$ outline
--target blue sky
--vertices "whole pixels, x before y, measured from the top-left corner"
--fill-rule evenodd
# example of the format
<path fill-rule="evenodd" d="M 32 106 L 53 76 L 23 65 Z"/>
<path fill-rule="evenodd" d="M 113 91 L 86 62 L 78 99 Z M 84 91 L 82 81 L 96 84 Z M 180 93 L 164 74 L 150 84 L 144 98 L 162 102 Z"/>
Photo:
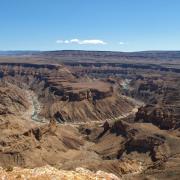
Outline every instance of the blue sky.
<path fill-rule="evenodd" d="M 180 0 L 0 0 L 0 50 L 51 50 L 72 49 L 95 50 L 131 51 L 152 50 L 180 50 Z"/>

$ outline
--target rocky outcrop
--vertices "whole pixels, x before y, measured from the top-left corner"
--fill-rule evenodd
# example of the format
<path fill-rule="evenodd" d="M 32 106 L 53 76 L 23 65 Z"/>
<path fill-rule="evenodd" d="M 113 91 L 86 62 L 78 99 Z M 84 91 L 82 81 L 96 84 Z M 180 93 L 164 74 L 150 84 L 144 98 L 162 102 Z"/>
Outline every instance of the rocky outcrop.
<path fill-rule="evenodd" d="M 8 129 L 4 129 L 1 133 L 0 146 L 0 166 L 6 167 L 8 165 L 25 167 L 24 166 L 34 167 L 40 165 L 45 165 L 47 162 L 52 163 L 64 160 L 61 153 L 64 153 L 71 149 L 72 150 L 78 150 L 84 143 L 79 136 L 79 135 L 75 129 L 69 127 L 65 128 L 56 126 L 56 122 L 53 120 L 48 124 L 46 124 L 39 127 L 30 128 L 24 132 L 13 129 L 20 125 L 18 124 L 14 127 L 10 124 Z M 3 131 L 11 130 L 10 134 L 4 134 Z M 49 156 L 55 156 L 53 158 Z M 38 159 L 36 158 L 38 155 Z"/>
<path fill-rule="evenodd" d="M 104 126 L 98 128 L 93 127 L 89 127 L 83 130 L 83 128 L 80 129 L 83 134 L 86 134 L 86 138 L 91 141 L 96 143 L 89 149 L 98 153 L 104 159 L 108 160 L 112 160 L 117 159 L 127 161 L 127 159 L 131 159 L 135 160 L 141 164 L 144 169 L 147 169 L 158 164 L 159 168 L 163 168 L 165 164 L 169 162 L 169 158 L 173 157 L 175 158 L 177 152 L 179 152 L 180 148 L 178 144 L 180 141 L 179 139 L 170 135 L 166 132 L 159 129 L 155 126 L 151 124 L 137 123 L 132 124 L 122 121 L 117 121 L 110 124 L 106 122 Z M 175 165 L 180 162 L 177 157 Z"/>
<path fill-rule="evenodd" d="M 180 123 L 179 119 L 180 115 L 180 85 L 179 78 L 177 77 L 167 75 L 161 76 L 157 76 L 153 77 L 147 76 L 143 78 L 135 80 L 131 83 L 133 89 L 130 94 L 137 98 L 139 98 L 146 102 L 148 104 L 144 107 L 141 107 L 137 113 L 135 119 L 136 122 L 147 122 L 152 123 L 162 129 L 176 129 L 180 127 Z"/>
<path fill-rule="evenodd" d="M 113 92 L 110 87 L 109 90 L 104 92 L 100 90 L 91 88 L 89 89 L 84 90 L 77 92 L 76 91 L 66 92 L 62 93 L 62 100 L 65 101 L 71 101 L 69 102 L 77 101 L 81 101 L 85 100 L 94 101 L 102 99 L 113 96 Z M 55 92 L 56 94 L 58 93 L 56 92 Z"/>
<path fill-rule="evenodd" d="M 144 106 L 146 107 L 141 107 L 136 114 L 135 121 L 138 122 L 145 122 L 152 123 L 157 126 L 161 128 L 162 129 L 171 129 L 178 128 L 179 126 L 179 121 L 175 119 L 174 113 L 173 110 L 163 107 L 159 108 L 154 106 Z"/>
<path fill-rule="evenodd" d="M 0 177 L 4 178 L 5 179 L 15 179 L 24 180 L 24 178 L 28 178 L 30 180 L 40 180 L 42 179 L 46 180 L 59 179 L 67 180 L 72 179 L 80 180 L 84 179 L 91 180 L 99 180 L 103 179 L 114 180 L 120 180 L 120 178 L 119 178 L 113 174 L 104 172 L 102 171 L 93 172 L 87 169 L 81 168 L 76 168 L 76 170 L 75 171 L 71 171 L 59 170 L 51 166 L 47 166 L 31 169 L 13 168 L 4 168 L 6 169 L 0 168 Z"/>
<path fill-rule="evenodd" d="M 3 82 L 0 82 L 0 115 L 4 115 L 13 114 L 18 115 L 22 113 L 24 111 L 28 109 L 29 105 L 28 101 L 25 94 L 23 90 L 14 85 Z"/>
<path fill-rule="evenodd" d="M 114 123 L 111 129 L 111 132 L 114 133 L 119 136 L 120 135 L 124 137 L 126 139 L 124 143 L 123 148 L 119 151 L 118 158 L 121 158 L 125 152 L 129 154 L 129 153 L 134 152 L 136 151 L 140 153 L 144 153 L 149 152 L 151 155 L 152 160 L 155 160 L 156 152 L 157 148 L 156 147 L 160 146 L 165 143 L 165 137 L 164 137 L 160 135 L 153 134 L 152 132 L 145 132 L 142 128 L 138 128 L 135 126 L 134 126 L 122 121 L 119 121 Z M 166 152 L 163 153 L 166 154 Z"/>

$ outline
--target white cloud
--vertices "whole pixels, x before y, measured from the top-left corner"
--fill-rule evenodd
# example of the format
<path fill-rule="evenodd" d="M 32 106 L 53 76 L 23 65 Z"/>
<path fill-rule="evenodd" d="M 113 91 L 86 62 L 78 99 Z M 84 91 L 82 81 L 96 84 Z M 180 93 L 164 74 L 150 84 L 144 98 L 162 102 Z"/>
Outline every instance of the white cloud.
<path fill-rule="evenodd" d="M 69 40 L 65 40 L 64 42 L 65 44 L 69 44 L 71 42 Z"/>
<path fill-rule="evenodd" d="M 76 43 L 81 44 L 89 44 L 96 45 L 100 44 L 103 45 L 107 44 L 107 43 L 101 40 L 84 40 L 80 41 L 80 40 Z"/>
<path fill-rule="evenodd" d="M 123 42 L 119 42 L 119 45 L 125 45 L 127 43 Z"/>
<path fill-rule="evenodd" d="M 79 43 L 79 39 L 71 39 L 70 42 L 73 43 Z"/>
<path fill-rule="evenodd" d="M 58 40 L 57 39 L 56 43 L 60 44 L 65 42 L 62 40 Z"/>
<path fill-rule="evenodd" d="M 107 43 L 101 40 L 96 39 L 82 40 L 76 39 L 72 39 L 70 40 L 57 40 L 56 43 L 60 44 L 64 44 L 62 43 L 66 44 L 75 43 L 81 45 L 106 45 Z"/>

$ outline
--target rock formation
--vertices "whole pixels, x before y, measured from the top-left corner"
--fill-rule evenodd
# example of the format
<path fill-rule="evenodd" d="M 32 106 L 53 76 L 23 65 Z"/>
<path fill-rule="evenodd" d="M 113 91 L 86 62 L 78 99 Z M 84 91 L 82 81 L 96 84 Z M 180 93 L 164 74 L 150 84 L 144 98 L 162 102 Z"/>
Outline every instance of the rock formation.
<path fill-rule="evenodd" d="M 5 179 L 16 179 L 23 180 L 26 178 L 28 178 L 30 180 L 44 180 L 61 179 L 66 180 L 73 179 L 80 180 L 84 179 L 91 180 L 99 180 L 103 179 L 114 180 L 120 180 L 120 178 L 119 178 L 113 174 L 104 172 L 102 171 L 93 172 L 89 170 L 82 168 L 76 168 L 76 170 L 75 171 L 71 171 L 59 170 L 50 166 L 43 166 L 45 167 L 30 169 L 14 168 L 11 170 L 7 168 L 8 169 L 0 169 L 0 177 L 4 178 Z"/>
<path fill-rule="evenodd" d="M 136 53 L 86 52 L 66 52 L 53 52 L 37 53 L 30 55 L 6 56 L 0 57 L 0 168 L 0 177 L 5 178 L 17 178 L 22 179 L 26 176 L 33 179 L 69 178 L 110 179 L 179 179 L 180 175 L 180 90 L 178 53 L 148 52 Z"/>
<path fill-rule="evenodd" d="M 34 91 L 37 96 L 39 100 L 43 105 L 41 110 L 40 115 L 46 118 L 54 118 L 60 122 L 74 122 L 83 121 L 102 120 L 105 118 L 116 117 L 122 114 L 130 111 L 134 106 L 131 102 L 129 102 L 125 99 L 123 99 L 113 87 L 115 85 L 108 81 L 104 81 L 96 79 L 81 79 L 77 78 L 65 67 L 61 65 L 41 64 L 28 64 L 24 63 L 20 64 L 16 63 L 0 63 L 0 72 L 2 81 L 7 82 L 23 89 L 30 89 Z"/>

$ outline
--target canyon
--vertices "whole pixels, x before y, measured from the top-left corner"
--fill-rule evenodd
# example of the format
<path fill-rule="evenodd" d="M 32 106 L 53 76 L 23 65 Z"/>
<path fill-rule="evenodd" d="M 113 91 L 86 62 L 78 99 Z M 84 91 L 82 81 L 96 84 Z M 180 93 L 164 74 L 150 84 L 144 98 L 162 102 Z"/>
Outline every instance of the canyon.
<path fill-rule="evenodd" d="M 0 167 L 1 165 L 0 176 L 12 179 L 16 177 L 22 178 L 28 175 L 31 179 L 34 175 L 38 179 L 57 177 L 61 175 L 64 179 L 68 179 L 68 174 L 80 179 L 84 177 L 91 179 L 178 179 L 180 175 L 180 58 L 179 52 L 148 52 L 130 53 L 71 51 L 53 51 L 51 52 L 14 52 L 0 54 Z M 42 173 L 33 175 L 37 171 Z"/>

